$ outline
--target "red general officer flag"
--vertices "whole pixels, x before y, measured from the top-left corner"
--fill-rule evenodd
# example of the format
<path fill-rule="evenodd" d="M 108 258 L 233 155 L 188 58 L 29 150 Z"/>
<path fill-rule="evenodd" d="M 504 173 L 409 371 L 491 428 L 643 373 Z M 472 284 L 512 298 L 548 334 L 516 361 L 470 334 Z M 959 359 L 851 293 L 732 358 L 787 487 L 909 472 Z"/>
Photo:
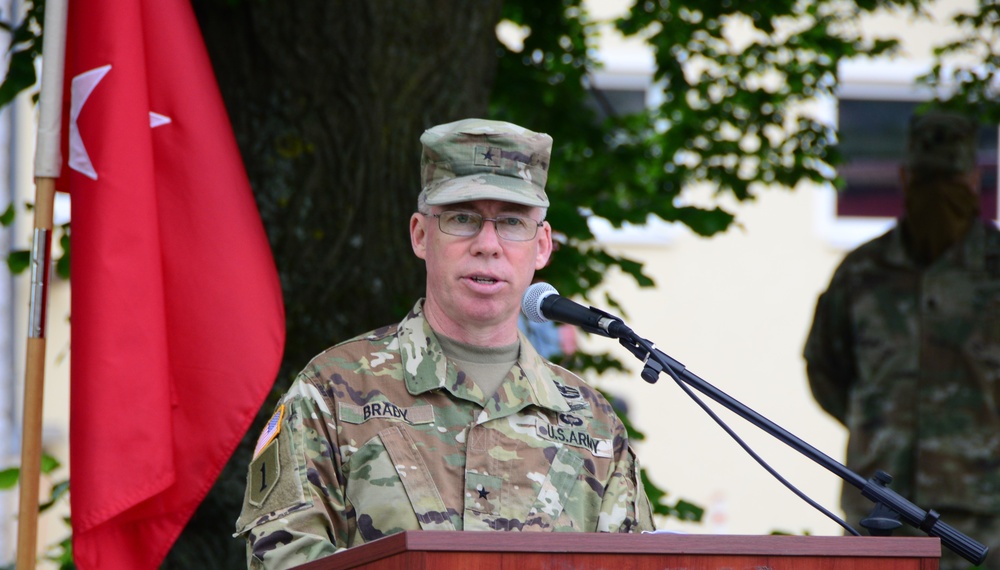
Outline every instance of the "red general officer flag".
<path fill-rule="evenodd" d="M 270 250 L 193 12 L 187 0 L 73 0 L 69 14 L 65 92 L 69 100 L 67 178 L 72 198 L 72 307 L 70 478 L 75 562 L 81 570 L 135 570 L 156 569 L 233 452 L 274 382 L 284 343 L 284 319 L 279 284 Z"/>

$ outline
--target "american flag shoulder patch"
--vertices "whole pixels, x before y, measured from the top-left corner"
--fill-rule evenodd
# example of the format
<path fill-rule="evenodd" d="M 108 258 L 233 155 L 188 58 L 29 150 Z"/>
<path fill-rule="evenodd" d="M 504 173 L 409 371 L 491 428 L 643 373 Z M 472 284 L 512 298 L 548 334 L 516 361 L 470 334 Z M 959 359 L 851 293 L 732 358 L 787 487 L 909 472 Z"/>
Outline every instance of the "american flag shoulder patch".
<path fill-rule="evenodd" d="M 256 459 L 260 453 L 278 434 L 280 430 L 281 422 L 284 412 L 284 404 L 281 404 L 275 412 L 262 431 L 257 441 L 252 458 Z"/>

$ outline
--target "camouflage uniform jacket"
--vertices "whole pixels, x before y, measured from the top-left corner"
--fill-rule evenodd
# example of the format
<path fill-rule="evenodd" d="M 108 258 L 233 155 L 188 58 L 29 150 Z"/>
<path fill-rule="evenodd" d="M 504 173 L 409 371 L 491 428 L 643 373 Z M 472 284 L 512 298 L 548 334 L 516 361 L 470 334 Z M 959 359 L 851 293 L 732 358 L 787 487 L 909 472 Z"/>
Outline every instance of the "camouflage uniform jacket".
<path fill-rule="evenodd" d="M 495 395 L 487 399 L 475 383 L 446 359 L 418 304 L 399 325 L 382 328 L 335 346 L 313 359 L 280 402 L 272 424 L 281 425 L 276 437 L 251 462 L 246 498 L 236 531 L 247 539 L 249 568 L 288 568 L 393 533 L 410 530 L 633 532 L 653 528 L 651 513 L 624 427 L 606 400 L 577 376 L 542 359 L 522 336 L 519 359 Z"/>
<path fill-rule="evenodd" d="M 850 429 L 846 466 L 867 478 L 880 468 L 895 477 L 891 487 L 923 508 L 945 509 L 990 515 L 1000 514 L 1000 268 L 1000 232 L 991 224 L 975 224 L 964 239 L 927 268 L 918 266 L 907 255 L 900 226 L 849 253 L 834 274 L 828 290 L 820 296 L 805 350 L 810 387 L 820 405 Z M 860 517 L 871 510 L 871 503 L 852 488 L 846 489 L 841 500 L 849 517 Z"/>

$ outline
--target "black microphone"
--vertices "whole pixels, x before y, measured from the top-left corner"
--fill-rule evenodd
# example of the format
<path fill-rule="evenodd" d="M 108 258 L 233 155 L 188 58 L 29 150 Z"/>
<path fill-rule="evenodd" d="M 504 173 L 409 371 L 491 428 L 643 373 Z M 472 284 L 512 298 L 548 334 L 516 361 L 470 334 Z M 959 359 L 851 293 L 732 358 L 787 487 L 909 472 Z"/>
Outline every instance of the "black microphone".
<path fill-rule="evenodd" d="M 531 322 L 540 323 L 554 321 L 577 326 L 588 332 L 612 338 L 621 338 L 633 332 L 619 318 L 593 307 L 588 308 L 559 295 L 555 288 L 548 283 L 540 282 L 529 286 L 522 298 L 521 309 Z"/>

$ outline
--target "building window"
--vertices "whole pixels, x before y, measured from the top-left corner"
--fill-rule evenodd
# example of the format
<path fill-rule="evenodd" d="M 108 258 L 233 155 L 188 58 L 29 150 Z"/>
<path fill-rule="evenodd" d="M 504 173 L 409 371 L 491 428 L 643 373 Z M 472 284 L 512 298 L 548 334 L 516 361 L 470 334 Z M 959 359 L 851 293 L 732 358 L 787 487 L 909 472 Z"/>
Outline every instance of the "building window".
<path fill-rule="evenodd" d="M 838 171 L 847 184 L 837 195 L 836 217 L 898 218 L 902 212 L 902 199 L 899 184 L 899 167 L 902 162 L 907 128 L 910 117 L 919 105 L 919 101 L 860 99 L 839 99 L 838 104 L 838 128 L 840 148 L 845 161 Z M 984 219 L 998 218 L 997 191 L 997 167 L 998 133 L 997 125 L 980 125 L 978 146 L 978 161 L 981 178 L 981 209 Z"/>
<path fill-rule="evenodd" d="M 595 111 L 598 121 L 603 121 L 611 114 L 622 116 L 641 112 L 646 109 L 647 93 L 645 89 L 604 88 L 592 89 L 588 92 L 587 104 Z"/>

